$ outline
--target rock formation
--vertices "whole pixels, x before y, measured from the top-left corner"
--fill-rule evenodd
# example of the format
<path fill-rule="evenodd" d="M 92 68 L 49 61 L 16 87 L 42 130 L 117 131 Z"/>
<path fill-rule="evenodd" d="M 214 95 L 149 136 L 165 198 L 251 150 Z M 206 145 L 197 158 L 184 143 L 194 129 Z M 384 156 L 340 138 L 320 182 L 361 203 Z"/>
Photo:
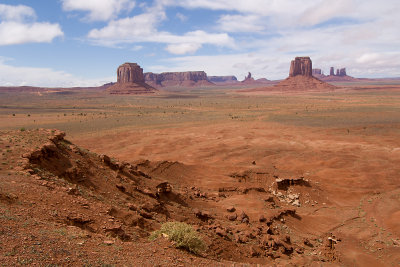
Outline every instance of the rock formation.
<path fill-rule="evenodd" d="M 291 63 L 289 75 L 289 77 L 294 77 L 298 75 L 309 77 L 313 76 L 312 75 L 312 63 L 310 58 L 308 57 L 296 57 Z"/>
<path fill-rule="evenodd" d="M 238 81 L 236 77 L 234 76 L 208 76 L 208 80 L 213 83 L 218 84 L 229 84 L 238 83 Z"/>
<path fill-rule="evenodd" d="M 315 72 L 314 70 L 320 70 L 318 69 L 313 69 L 313 76 L 319 79 L 320 80 L 327 82 L 334 82 L 349 81 L 353 81 L 358 80 L 355 78 L 347 75 L 346 68 L 344 68 L 336 69 L 336 73 L 334 67 L 331 67 L 330 69 L 330 73 L 329 75 L 325 75 L 322 73 Z"/>
<path fill-rule="evenodd" d="M 138 64 L 134 63 L 124 63 L 118 67 L 117 72 L 117 83 L 111 86 L 107 90 L 112 94 L 138 94 L 155 93 L 156 89 L 145 83 L 144 75 L 143 74 L 143 70 Z"/>
<path fill-rule="evenodd" d="M 336 73 L 335 75 L 334 67 L 331 67 L 330 70 L 330 76 L 337 76 L 342 77 L 347 76 L 346 69 L 347 68 L 336 69 Z"/>
<path fill-rule="evenodd" d="M 197 86 L 208 86 L 213 85 L 208 79 L 207 74 L 203 71 L 190 71 L 188 72 L 166 72 L 159 74 L 149 72 L 144 74 L 145 81 L 153 86 L 160 87 L 165 87 L 184 86 L 188 87 Z"/>
<path fill-rule="evenodd" d="M 322 70 L 320 69 L 312 69 L 312 74 L 313 76 L 317 75 L 321 75 L 322 74 Z"/>
<path fill-rule="evenodd" d="M 253 83 L 255 81 L 253 77 L 252 79 L 252 75 L 251 72 L 248 72 L 248 74 L 242 82 L 243 83 Z"/>
<path fill-rule="evenodd" d="M 241 92 L 257 92 L 264 91 L 262 92 L 275 91 L 287 91 L 292 92 L 315 91 L 323 91 L 332 90 L 336 88 L 336 87 L 320 80 L 312 76 L 312 63 L 310 57 L 296 57 L 295 60 L 291 61 L 290 69 L 289 73 L 289 77 L 274 86 L 244 90 Z"/>
<path fill-rule="evenodd" d="M 126 63 L 118 67 L 117 74 L 117 83 L 127 83 L 138 82 L 142 82 L 146 81 L 144 79 L 143 70 L 138 64 L 134 63 Z"/>

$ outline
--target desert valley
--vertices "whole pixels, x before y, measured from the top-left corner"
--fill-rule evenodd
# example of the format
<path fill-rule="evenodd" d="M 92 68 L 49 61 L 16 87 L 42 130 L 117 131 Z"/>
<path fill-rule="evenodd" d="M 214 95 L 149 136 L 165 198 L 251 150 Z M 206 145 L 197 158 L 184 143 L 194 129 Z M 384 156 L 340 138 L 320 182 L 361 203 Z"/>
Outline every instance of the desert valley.
<path fill-rule="evenodd" d="M 373 266 L 400 266 L 400 79 L 359 79 L 348 76 L 345 68 L 326 75 L 313 68 L 310 57 L 297 57 L 288 65 L 289 75 L 285 80 L 254 79 L 250 73 L 242 82 L 234 76 L 208 76 L 204 71 L 188 72 L 144 73 L 138 63 L 124 63 L 117 69 L 117 82 L 98 87 L 74 88 L 0 87 L 0 145 L 1 151 L 0 182 L 0 262 L 6 266 L 22 265 L 41 266 Z M 169 224 L 185 223 L 195 240 L 180 245 L 169 232 L 162 232 Z"/>

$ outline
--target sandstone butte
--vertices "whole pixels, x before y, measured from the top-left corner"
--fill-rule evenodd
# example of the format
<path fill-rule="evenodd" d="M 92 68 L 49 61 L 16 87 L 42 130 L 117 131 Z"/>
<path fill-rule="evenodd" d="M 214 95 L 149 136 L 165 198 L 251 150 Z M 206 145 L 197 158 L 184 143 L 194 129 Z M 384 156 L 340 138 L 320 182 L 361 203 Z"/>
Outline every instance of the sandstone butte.
<path fill-rule="evenodd" d="M 213 83 L 216 84 L 234 84 L 239 82 L 236 77 L 237 76 L 208 76 L 208 80 Z"/>
<path fill-rule="evenodd" d="M 335 75 L 334 67 L 332 67 L 331 66 L 329 75 L 325 75 L 322 71 L 321 69 L 317 68 L 312 70 L 312 75 L 318 79 L 322 81 L 328 82 L 332 82 L 351 81 L 356 81 L 360 79 L 358 79 L 348 75 L 347 74 L 346 68 L 344 68 L 336 69 L 336 73 Z"/>
<path fill-rule="evenodd" d="M 151 86 L 146 83 L 144 77 L 143 70 L 138 64 L 134 63 L 124 63 L 118 67 L 117 72 L 117 83 L 109 87 L 107 90 L 110 94 L 145 94 L 154 93 L 158 90 Z"/>
<path fill-rule="evenodd" d="M 313 91 L 329 91 L 335 89 L 336 87 L 313 77 L 312 64 L 312 60 L 308 57 L 297 57 L 291 61 L 290 69 L 289 73 L 289 77 L 283 80 L 274 86 L 265 87 L 243 90 L 239 92 L 259 92 L 288 91 L 292 92 Z"/>
<path fill-rule="evenodd" d="M 269 88 L 264 89 L 273 91 L 277 90 L 282 91 L 321 91 L 332 90 L 336 88 L 336 87 L 320 80 L 312 76 L 312 60 L 308 57 L 297 57 L 291 61 L 290 69 L 289 73 L 289 77 L 274 86 Z"/>
<path fill-rule="evenodd" d="M 187 72 L 166 72 L 158 74 L 150 72 L 144 74 L 145 82 L 155 87 L 169 87 L 180 86 L 184 87 L 205 86 L 210 86 L 215 85 L 208 80 L 207 74 L 203 71 L 189 71 Z"/>

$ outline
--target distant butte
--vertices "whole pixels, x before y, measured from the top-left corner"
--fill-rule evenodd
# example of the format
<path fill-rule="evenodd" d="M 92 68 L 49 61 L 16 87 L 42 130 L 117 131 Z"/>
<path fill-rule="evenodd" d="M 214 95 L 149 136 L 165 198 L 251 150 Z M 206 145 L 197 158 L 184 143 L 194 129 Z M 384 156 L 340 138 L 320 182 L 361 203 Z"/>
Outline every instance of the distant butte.
<path fill-rule="evenodd" d="M 155 87 L 185 87 L 206 86 L 210 86 L 215 85 L 208 80 L 207 74 L 203 71 L 188 71 L 186 72 L 166 72 L 158 74 L 150 72 L 144 74 L 145 82 Z"/>
<path fill-rule="evenodd" d="M 117 72 L 117 83 L 107 88 L 107 91 L 111 94 L 147 94 L 156 92 L 158 90 L 145 83 L 144 75 L 143 74 L 143 70 L 138 64 L 134 63 L 124 63 L 118 67 Z"/>
<path fill-rule="evenodd" d="M 310 57 L 297 57 L 291 61 L 291 64 L 288 78 L 282 81 L 269 90 L 273 90 L 286 91 L 321 91 L 332 90 L 336 88 L 336 87 L 320 80 L 312 76 L 312 62 Z"/>
<path fill-rule="evenodd" d="M 291 61 L 290 69 L 289 73 L 289 77 L 274 86 L 243 90 L 241 92 L 280 91 L 298 92 L 307 91 L 323 91 L 332 90 L 336 88 L 336 87 L 313 77 L 312 62 L 309 57 L 297 57 Z"/>
<path fill-rule="evenodd" d="M 329 75 L 324 75 L 324 74 L 321 69 L 313 69 L 313 76 L 319 79 L 320 80 L 327 82 L 334 82 L 353 81 L 357 81 L 358 79 L 348 75 L 347 74 L 346 68 L 344 68 L 336 69 L 336 75 L 334 67 L 332 67 L 331 66 Z"/>

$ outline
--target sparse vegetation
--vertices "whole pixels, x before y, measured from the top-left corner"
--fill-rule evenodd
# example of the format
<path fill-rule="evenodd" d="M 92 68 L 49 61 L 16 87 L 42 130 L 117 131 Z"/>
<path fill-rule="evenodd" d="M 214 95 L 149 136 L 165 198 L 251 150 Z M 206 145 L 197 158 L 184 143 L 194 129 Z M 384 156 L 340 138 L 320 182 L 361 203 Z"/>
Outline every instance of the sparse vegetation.
<path fill-rule="evenodd" d="M 204 242 L 197 232 L 193 228 L 193 227 L 185 223 L 181 222 L 167 222 L 162 225 L 160 230 L 153 232 L 150 237 L 150 240 L 154 240 L 159 237 L 163 236 L 167 237 L 171 242 L 172 240 L 177 248 L 182 248 L 187 250 L 195 254 L 199 254 L 205 250 L 206 246 Z"/>

